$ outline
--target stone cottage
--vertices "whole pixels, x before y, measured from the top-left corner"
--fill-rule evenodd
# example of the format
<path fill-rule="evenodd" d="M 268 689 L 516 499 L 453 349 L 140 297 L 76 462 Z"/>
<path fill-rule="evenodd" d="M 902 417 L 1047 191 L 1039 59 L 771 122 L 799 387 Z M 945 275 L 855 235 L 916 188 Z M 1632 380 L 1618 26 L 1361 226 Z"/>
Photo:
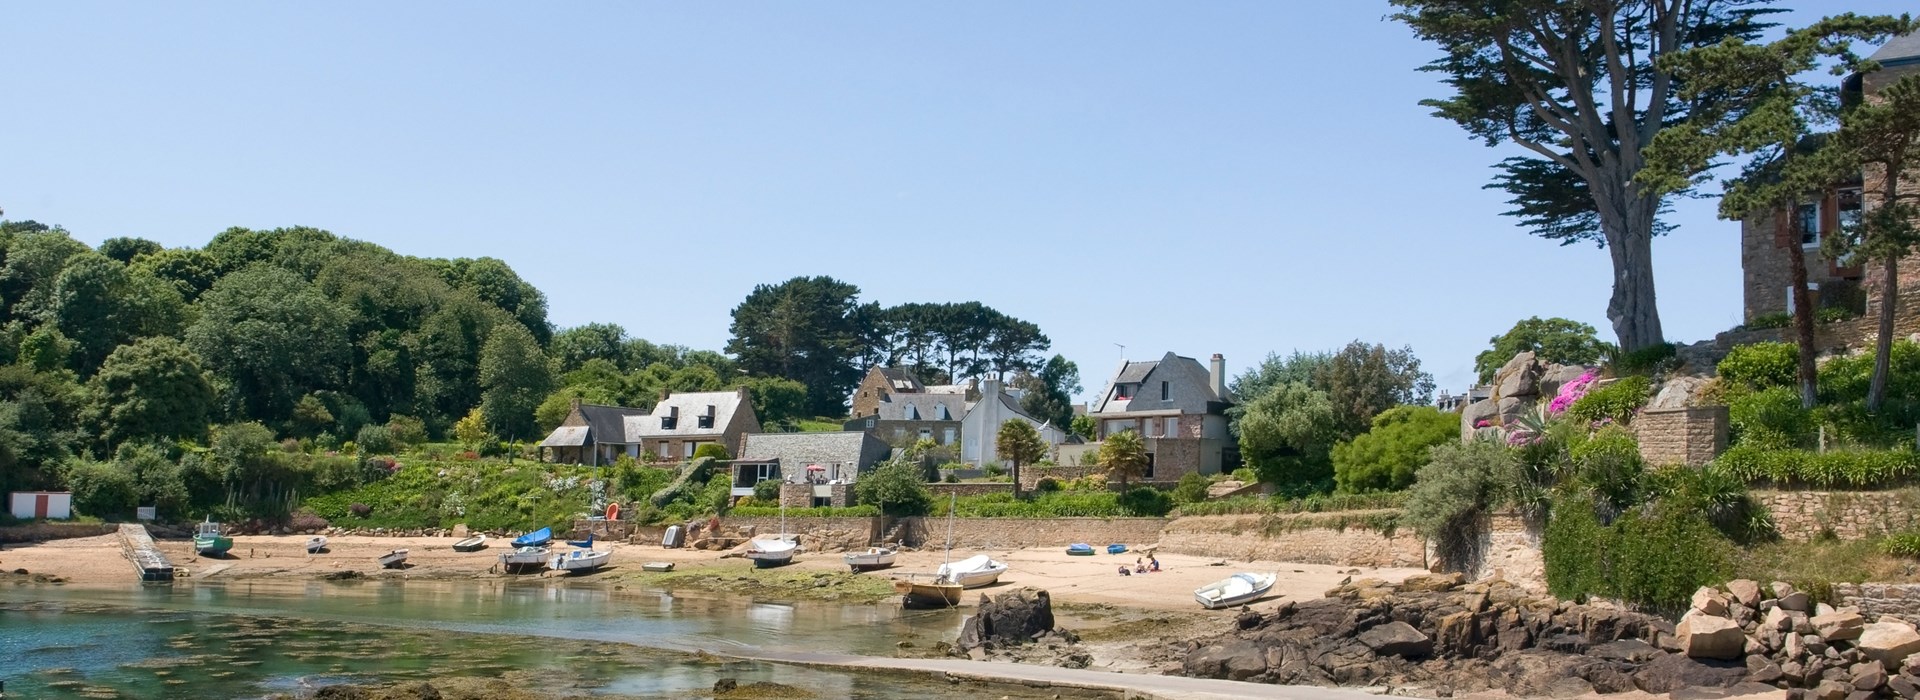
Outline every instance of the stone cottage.
<path fill-rule="evenodd" d="M 703 444 L 721 444 L 731 456 L 742 454 L 745 436 L 762 430 L 746 388 L 731 391 L 674 393 L 663 396 L 648 415 L 625 417 L 628 433 L 641 451 L 663 461 L 685 461 Z"/>
<path fill-rule="evenodd" d="M 1209 366 L 1202 366 L 1197 360 L 1170 352 L 1157 361 L 1123 361 L 1087 413 L 1095 419 L 1100 440 L 1126 429 L 1140 432 L 1148 453 L 1148 469 L 1142 481 L 1158 484 L 1171 484 L 1187 473 L 1212 474 L 1240 467 L 1239 449 L 1229 435 L 1226 411 L 1234 401 L 1226 386 L 1225 363 L 1221 354 L 1213 354 Z"/>
<path fill-rule="evenodd" d="M 621 455 L 638 456 L 638 440 L 629 437 L 626 425 L 627 419 L 647 416 L 647 412 L 641 409 L 583 403 L 577 399 L 572 402 L 568 417 L 538 445 L 545 459 L 552 462 L 596 466 L 611 464 Z"/>
<path fill-rule="evenodd" d="M 732 496 L 752 496 L 754 486 L 762 481 L 777 480 L 792 483 L 811 483 L 821 487 L 823 497 L 834 499 L 837 492 L 851 493 L 849 487 L 863 473 L 888 458 L 893 448 L 871 434 L 863 431 L 839 432 L 759 433 L 747 435 L 742 450 L 732 464 Z M 840 498 L 824 505 L 847 505 L 851 500 Z"/>

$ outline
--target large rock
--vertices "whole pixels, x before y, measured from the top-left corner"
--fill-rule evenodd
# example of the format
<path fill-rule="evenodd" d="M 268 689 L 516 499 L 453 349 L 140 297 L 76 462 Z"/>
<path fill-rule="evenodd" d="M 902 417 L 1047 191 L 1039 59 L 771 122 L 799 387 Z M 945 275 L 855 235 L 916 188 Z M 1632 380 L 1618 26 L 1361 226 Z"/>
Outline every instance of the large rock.
<path fill-rule="evenodd" d="M 1789 589 L 1787 593 L 1780 595 L 1778 599 L 1778 607 L 1791 612 L 1809 612 L 1811 608 L 1811 601 L 1807 594 Z"/>
<path fill-rule="evenodd" d="M 1042 636 L 1054 629 L 1054 618 L 1051 608 L 1050 597 L 1047 591 L 1028 587 L 991 597 L 982 593 L 976 614 L 964 621 L 956 647 L 963 651 L 994 644 L 1021 644 Z"/>
<path fill-rule="evenodd" d="M 1417 659 L 1432 655 L 1433 643 L 1429 637 L 1405 622 L 1393 621 L 1369 629 L 1359 634 L 1358 640 L 1380 656 L 1394 656 Z"/>
<path fill-rule="evenodd" d="M 1763 629 L 1769 629 L 1781 632 L 1790 632 L 1794 625 L 1792 619 L 1784 609 L 1776 607 L 1767 611 L 1760 624 Z"/>
<path fill-rule="evenodd" d="M 1700 587 L 1692 597 L 1691 602 L 1692 609 L 1709 615 L 1718 616 L 1726 615 L 1728 611 L 1728 602 L 1725 596 L 1715 589 L 1710 587 Z"/>
<path fill-rule="evenodd" d="M 1695 611 L 1688 614 L 1675 629 L 1682 652 L 1689 657 L 1699 659 L 1737 659 L 1745 653 L 1747 638 L 1740 627 L 1729 619 Z"/>
<path fill-rule="evenodd" d="M 1539 392 L 1542 397 L 1554 397 L 1558 395 L 1562 387 L 1574 381 L 1587 372 L 1588 368 L 1578 365 L 1549 365 L 1542 371 L 1539 381 Z"/>
<path fill-rule="evenodd" d="M 1864 619 L 1857 613 L 1849 611 L 1845 612 L 1833 612 L 1813 617 L 1810 621 L 1819 636 L 1826 642 L 1830 642 L 1858 639 L 1862 635 L 1865 626 Z"/>
<path fill-rule="evenodd" d="M 1728 590 L 1734 601 L 1751 608 L 1757 608 L 1762 600 L 1760 587 L 1757 582 L 1746 579 L 1737 579 L 1727 584 Z"/>
<path fill-rule="evenodd" d="M 1456 572 L 1440 574 L 1424 574 L 1407 577 L 1395 589 L 1400 592 L 1441 592 L 1450 591 L 1465 583 L 1465 576 L 1461 573 Z"/>
<path fill-rule="evenodd" d="M 1749 672 L 1745 665 L 1718 661 L 1701 661 L 1679 655 L 1669 654 L 1654 659 L 1643 666 L 1633 676 L 1637 687 L 1648 693 L 1668 693 L 1684 687 L 1727 687 L 1741 682 Z"/>
<path fill-rule="evenodd" d="M 1236 641 L 1223 644 L 1201 647 L 1188 654 L 1183 664 L 1183 670 L 1187 676 L 1209 678 L 1221 678 L 1242 681 L 1264 672 L 1266 668 L 1266 655 L 1256 644 L 1245 641 Z"/>
<path fill-rule="evenodd" d="M 1704 377 L 1679 376 L 1669 378 L 1649 402 L 1645 409 L 1653 410 L 1676 409 L 1686 408 L 1693 405 L 1694 396 L 1710 381 Z"/>
<path fill-rule="evenodd" d="M 1538 396 L 1539 392 L 1539 381 L 1541 369 L 1536 361 L 1535 354 L 1531 351 L 1519 353 L 1495 373 L 1493 381 L 1494 395 L 1501 398 Z"/>
<path fill-rule="evenodd" d="M 1910 624 L 1883 617 L 1881 621 L 1865 626 L 1856 643 L 1857 649 L 1868 658 L 1877 661 L 1889 672 L 1897 672 L 1905 658 L 1920 652 L 1920 633 Z"/>

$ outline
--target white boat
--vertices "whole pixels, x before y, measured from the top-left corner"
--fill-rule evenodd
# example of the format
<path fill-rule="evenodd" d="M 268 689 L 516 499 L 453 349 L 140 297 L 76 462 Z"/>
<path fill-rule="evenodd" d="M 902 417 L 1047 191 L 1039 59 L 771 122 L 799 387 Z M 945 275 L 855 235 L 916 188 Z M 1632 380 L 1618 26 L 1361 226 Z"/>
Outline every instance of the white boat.
<path fill-rule="evenodd" d="M 642 570 L 648 572 L 671 572 L 674 568 L 674 562 L 667 562 L 655 561 L 653 562 L 646 562 L 642 564 Z"/>
<path fill-rule="evenodd" d="M 1266 594 L 1277 580 L 1277 572 L 1264 574 L 1247 572 L 1242 572 L 1194 591 L 1195 599 L 1206 609 L 1218 609 L 1238 605 L 1256 600 Z"/>
<path fill-rule="evenodd" d="M 939 573 L 930 581 L 919 581 L 915 575 L 909 574 L 907 580 L 894 580 L 894 590 L 902 596 L 902 605 L 906 608 L 949 608 L 959 605 L 963 597 L 964 585 L 947 578 L 946 574 L 953 565 L 950 559 L 952 547 L 955 512 L 957 508 L 957 493 L 950 495 L 948 531 L 945 546 L 947 561 L 943 562 Z"/>
<path fill-rule="evenodd" d="M 863 552 L 845 554 L 844 559 L 852 571 L 859 572 L 888 568 L 894 565 L 897 554 L 895 550 L 887 547 L 871 547 Z"/>
<path fill-rule="evenodd" d="M 477 535 L 460 540 L 451 546 L 455 552 L 472 552 L 484 549 L 488 538 L 484 535 Z"/>
<path fill-rule="evenodd" d="M 554 557 L 548 563 L 549 568 L 555 571 L 576 572 L 589 571 L 603 567 L 610 559 L 612 550 L 598 550 L 577 549 Z"/>
<path fill-rule="evenodd" d="M 314 536 L 307 541 L 305 546 L 306 550 L 309 554 L 317 553 L 326 548 L 329 540 L 324 536 Z"/>
<path fill-rule="evenodd" d="M 967 559 L 942 565 L 936 572 L 938 580 L 960 584 L 964 588 L 976 588 L 994 584 L 1008 568 L 1006 564 L 993 560 L 986 555 L 978 555 Z"/>
<path fill-rule="evenodd" d="M 791 535 L 777 535 L 775 539 L 758 539 L 749 541 L 745 556 L 752 560 L 757 568 L 769 568 L 790 564 L 799 545 L 791 539 Z"/>
<path fill-rule="evenodd" d="M 510 571 L 519 569 L 544 567 L 548 562 L 550 551 L 547 547 L 526 546 L 517 548 L 513 551 L 499 555 L 501 565 Z"/>
<path fill-rule="evenodd" d="M 382 568 L 396 568 L 402 566 L 407 559 L 410 551 L 406 549 L 395 549 L 388 553 L 379 557 L 378 562 Z"/>

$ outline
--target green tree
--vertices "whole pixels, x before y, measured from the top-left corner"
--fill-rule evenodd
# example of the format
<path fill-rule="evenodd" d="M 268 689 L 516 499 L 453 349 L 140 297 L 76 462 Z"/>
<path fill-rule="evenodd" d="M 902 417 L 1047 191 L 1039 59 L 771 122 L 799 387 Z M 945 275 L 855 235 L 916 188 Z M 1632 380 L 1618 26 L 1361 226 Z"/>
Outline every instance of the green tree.
<path fill-rule="evenodd" d="M 1033 425 L 1023 418 L 1013 418 L 1005 421 L 1000 425 L 996 439 L 996 454 L 1012 463 L 1012 474 L 1014 495 L 1018 496 L 1020 492 L 1020 470 L 1023 465 L 1037 462 L 1046 456 L 1047 446 Z"/>
<path fill-rule="evenodd" d="M 855 483 L 856 496 L 859 502 L 876 506 L 889 515 L 900 516 L 924 515 L 929 511 L 932 499 L 931 494 L 923 482 L 919 467 L 906 461 L 896 460 L 882 463 Z"/>
<path fill-rule="evenodd" d="M 1475 368 L 1479 375 L 1478 381 L 1483 384 L 1491 382 L 1496 371 L 1521 352 L 1533 352 L 1540 361 L 1566 365 L 1590 365 L 1598 362 L 1607 349 L 1607 345 L 1599 340 L 1593 327 L 1579 322 L 1557 317 L 1543 319 L 1536 316 L 1519 321 L 1505 333 L 1490 339 L 1491 348 L 1478 354 L 1475 359 Z"/>
<path fill-rule="evenodd" d="M 211 382 L 199 359 L 184 344 L 172 338 L 150 337 L 116 348 L 89 382 L 91 424 L 98 425 L 101 441 L 110 448 L 135 440 L 196 440 L 204 436 L 217 405 Z"/>
<path fill-rule="evenodd" d="M 7 318 L 39 319 L 48 316 L 52 306 L 55 280 L 70 258 L 88 252 L 86 245 L 75 240 L 62 228 L 43 229 L 15 232 L 8 238 L 4 264 L 0 264 L 0 304 L 4 304 Z"/>
<path fill-rule="evenodd" d="M 803 416 L 807 403 L 807 388 L 798 382 L 776 377 L 756 377 L 744 381 L 739 384 L 748 390 L 749 398 L 759 422 L 764 426 L 791 426 L 794 420 Z"/>
<path fill-rule="evenodd" d="M 554 335 L 549 347 L 549 351 L 560 373 L 573 372 L 589 360 L 602 359 L 612 362 L 624 369 L 633 369 L 647 365 L 627 365 L 626 331 L 617 324 L 603 323 L 591 323 L 562 330 Z"/>
<path fill-rule="evenodd" d="M 213 285 L 220 275 L 219 263 L 212 255 L 202 250 L 188 249 L 167 249 L 138 257 L 129 264 L 129 269 L 148 274 L 169 284 L 188 302 L 192 302 Z"/>
<path fill-rule="evenodd" d="M 480 382 L 483 388 L 481 408 L 489 426 L 498 434 L 509 439 L 525 439 L 535 436 L 534 411 L 551 390 L 552 380 L 547 359 L 531 333 L 518 324 L 503 324 L 496 327 L 483 348 L 480 363 Z"/>
<path fill-rule="evenodd" d="M 88 252 L 71 257 L 55 279 L 49 321 L 76 343 L 75 365 L 83 376 L 90 375 L 114 348 L 141 336 L 179 334 L 186 314 L 184 303 L 172 287 L 151 276 L 130 274 L 121 263 L 97 253 Z"/>
<path fill-rule="evenodd" d="M 1329 452 L 1338 435 L 1336 412 L 1326 393 L 1297 382 L 1290 382 L 1272 388 L 1242 405 L 1239 419 L 1234 424 L 1243 458 L 1260 474 L 1261 481 L 1278 485 L 1288 493 L 1298 494 L 1324 492 L 1332 488 L 1332 471 Z"/>
<path fill-rule="evenodd" d="M 1456 414 L 1441 411 L 1429 406 L 1400 406 L 1385 411 L 1374 418 L 1371 431 L 1332 447 L 1331 458 L 1337 491 L 1344 493 L 1402 490 L 1413 484 L 1417 470 L 1430 460 L 1429 452 L 1432 447 L 1459 440 L 1460 420 Z"/>
<path fill-rule="evenodd" d="M 232 415 L 276 421 L 289 417 L 298 398 L 317 389 L 337 387 L 343 380 L 350 353 L 346 337 L 345 314 L 297 274 L 269 266 L 255 266 L 224 276 L 199 300 L 200 318 L 186 331 L 185 343 L 231 392 Z"/>
<path fill-rule="evenodd" d="M 1313 386 L 1325 367 L 1332 361 L 1332 353 L 1326 352 L 1306 353 L 1297 350 L 1285 357 L 1271 353 L 1257 365 L 1233 379 L 1230 385 L 1230 392 L 1242 403 L 1249 402 L 1278 386 L 1291 383 Z"/>
<path fill-rule="evenodd" d="M 20 363 L 37 372 L 52 372 L 66 370 L 72 366 L 77 344 L 68 338 L 55 327 L 50 325 L 43 325 L 21 339 L 18 355 Z"/>
<path fill-rule="evenodd" d="M 731 339 L 726 348 L 751 375 L 782 377 L 799 382 L 808 388 L 808 412 L 813 415 L 839 415 L 845 413 L 845 400 L 861 375 L 854 362 L 860 356 L 863 333 L 857 321 L 859 287 L 827 277 L 796 277 L 776 285 L 758 285 L 732 312 Z"/>
<path fill-rule="evenodd" d="M 1094 440 L 1097 429 L 1097 421 L 1089 415 L 1078 415 L 1071 418 L 1070 433 L 1089 441 Z"/>
<path fill-rule="evenodd" d="M 502 311 L 520 323 L 542 345 L 552 338 L 551 327 L 547 320 L 547 301 L 543 293 L 523 280 L 503 261 L 485 257 L 476 259 L 456 259 L 449 261 L 435 261 L 445 279 L 456 288 L 468 291 L 480 300 Z"/>
<path fill-rule="evenodd" d="M 1655 295 L 1650 240 L 1666 228 L 1658 220 L 1669 191 L 1634 180 L 1645 164 L 1643 153 L 1662 129 L 1687 122 L 1691 104 L 1679 98 L 1677 82 L 1659 60 L 1675 52 L 1732 37 L 1751 39 L 1765 29 L 1766 0 L 1733 0 L 1719 3 L 1645 2 L 1574 3 L 1563 0 L 1497 0 L 1489 3 L 1454 0 L 1391 0 L 1395 17 L 1443 53 L 1424 69 L 1443 75 L 1454 95 L 1424 102 L 1439 117 L 1458 123 L 1475 139 L 1491 145 L 1513 142 L 1531 153 L 1503 161 L 1493 186 L 1512 194 L 1513 214 L 1540 236 L 1565 243 L 1594 241 L 1610 251 L 1615 283 L 1607 311 L 1622 350 L 1633 351 L 1664 343 Z"/>
<path fill-rule="evenodd" d="M 65 372 L 36 372 L 30 367 L 18 365 L 0 365 L 0 491 L 51 487 L 53 467 L 64 462 L 79 451 L 87 437 L 84 431 L 75 428 L 82 423 L 80 415 L 85 391 Z"/>
<path fill-rule="evenodd" d="M 1324 392 L 1334 412 L 1335 427 L 1342 438 L 1349 438 L 1366 431 L 1375 416 L 1397 405 L 1426 403 L 1431 397 L 1434 385 L 1431 375 L 1421 370 L 1419 361 L 1409 346 L 1391 350 L 1380 344 L 1369 344 L 1356 340 L 1334 353 L 1316 371 L 1310 386 Z"/>
<path fill-rule="evenodd" d="M 99 253 L 123 264 L 130 264 L 139 257 L 160 252 L 163 248 L 160 244 L 147 239 L 132 237 L 116 237 L 104 240 L 97 249 Z"/>
<path fill-rule="evenodd" d="M 1127 429 L 1108 436 L 1101 444 L 1099 451 L 1100 465 L 1106 470 L 1109 477 L 1120 480 L 1122 494 L 1127 491 L 1130 479 L 1143 476 L 1148 463 L 1148 456 L 1141 436 L 1135 430 Z"/>
<path fill-rule="evenodd" d="M 1647 150 L 1648 166 L 1637 178 L 1671 190 L 1686 186 L 1685 179 L 1709 165 L 1719 155 L 1752 156 L 1740 175 L 1727 183 L 1720 205 L 1720 218 L 1739 219 L 1768 215 L 1789 226 L 1789 240 L 1800 241 L 1806 232 L 1797 208 L 1859 172 L 1833 145 L 1834 140 L 1813 131 L 1838 119 L 1839 103 L 1831 86 L 1802 78 L 1831 61 L 1850 71 L 1862 67 L 1850 48 L 1855 41 L 1878 41 L 1911 28 L 1893 17 L 1867 18 L 1848 16 L 1823 20 L 1769 44 L 1752 44 L 1736 39 L 1672 54 L 1662 64 L 1682 80 L 1681 95 L 1702 105 L 1688 123 L 1662 132 Z M 1813 303 L 1809 291 L 1804 250 L 1800 245 L 1786 245 L 1787 259 L 1800 359 L 1797 365 L 1802 408 L 1812 409 L 1817 399 Z"/>
<path fill-rule="evenodd" d="M 1032 373 L 1022 372 L 1011 382 L 1012 386 L 1025 390 L 1020 402 L 1022 410 L 1042 421 L 1056 427 L 1068 427 L 1073 419 L 1073 396 L 1082 390 L 1077 365 L 1057 353 Z"/>
<path fill-rule="evenodd" d="M 1911 166 L 1920 162 L 1920 76 L 1905 75 L 1844 112 L 1841 126 L 1835 137 L 1835 148 L 1867 172 L 1869 207 L 1858 224 L 1826 244 L 1829 254 L 1853 254 L 1882 266 L 1875 363 L 1866 403 L 1868 412 L 1878 412 L 1887 395 L 1895 318 L 1899 300 L 1899 261 L 1906 258 L 1920 242 L 1920 197 L 1908 185 Z"/>

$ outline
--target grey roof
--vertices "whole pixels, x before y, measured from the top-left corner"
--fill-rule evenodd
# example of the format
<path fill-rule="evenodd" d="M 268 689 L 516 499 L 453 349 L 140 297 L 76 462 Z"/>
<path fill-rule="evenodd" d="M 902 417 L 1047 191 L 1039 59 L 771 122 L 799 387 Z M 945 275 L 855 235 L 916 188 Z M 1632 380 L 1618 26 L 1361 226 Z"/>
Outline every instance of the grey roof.
<path fill-rule="evenodd" d="M 539 445 L 543 447 L 575 447 L 585 445 L 588 435 L 588 428 L 584 426 L 562 426 L 557 428 L 544 440 Z"/>
<path fill-rule="evenodd" d="M 1145 362 L 1128 362 L 1114 378 L 1114 383 L 1138 383 L 1144 380 L 1151 371 L 1159 365 L 1159 361 L 1147 361 Z"/>
<path fill-rule="evenodd" d="M 638 442 L 629 438 L 625 425 L 626 418 L 637 416 L 643 416 L 647 413 L 640 409 L 590 404 L 583 403 L 579 407 L 580 412 L 590 428 L 590 440 L 595 443 L 604 444 L 622 444 Z"/>
<path fill-rule="evenodd" d="M 960 421 L 967 411 L 965 396 L 955 394 L 891 394 L 878 403 L 878 420 Z"/>
<path fill-rule="evenodd" d="M 764 460 L 779 459 L 785 465 L 822 464 L 853 464 L 862 469 L 886 457 L 887 448 L 885 443 L 862 431 L 833 432 L 765 433 L 748 434 L 739 460 Z"/>
<path fill-rule="evenodd" d="M 1182 403 L 1181 410 L 1199 411 L 1205 402 L 1229 402 L 1232 398 L 1216 394 L 1213 389 L 1210 370 L 1196 359 L 1169 352 L 1161 360 L 1150 362 L 1127 362 L 1120 368 L 1088 409 L 1089 414 L 1176 408 L 1172 403 Z M 1131 401 L 1120 402 L 1113 400 L 1116 384 L 1139 384 L 1147 381 L 1150 376 L 1175 385 L 1175 402 L 1160 401 L 1158 396 L 1146 397 L 1140 395 L 1151 393 L 1143 386 Z"/>
<path fill-rule="evenodd" d="M 650 414 L 626 417 L 624 431 L 630 442 L 638 442 L 644 438 L 696 436 L 718 436 L 724 433 L 742 402 L 739 392 L 733 391 L 697 392 L 675 393 L 655 405 Z M 699 417 L 706 415 L 710 407 L 715 416 L 710 427 L 699 428 Z M 671 429 L 663 427 L 663 419 L 671 415 L 677 407 L 679 416 Z"/>
<path fill-rule="evenodd" d="M 918 392 L 924 390 L 924 386 L 917 377 L 904 368 L 878 367 L 876 368 L 888 382 L 888 390 L 892 392 Z"/>
<path fill-rule="evenodd" d="M 1900 65 L 1909 63 L 1920 62 L 1920 33 L 1913 33 L 1894 38 L 1870 56 L 1870 59 L 1880 63 L 1884 66 Z"/>

